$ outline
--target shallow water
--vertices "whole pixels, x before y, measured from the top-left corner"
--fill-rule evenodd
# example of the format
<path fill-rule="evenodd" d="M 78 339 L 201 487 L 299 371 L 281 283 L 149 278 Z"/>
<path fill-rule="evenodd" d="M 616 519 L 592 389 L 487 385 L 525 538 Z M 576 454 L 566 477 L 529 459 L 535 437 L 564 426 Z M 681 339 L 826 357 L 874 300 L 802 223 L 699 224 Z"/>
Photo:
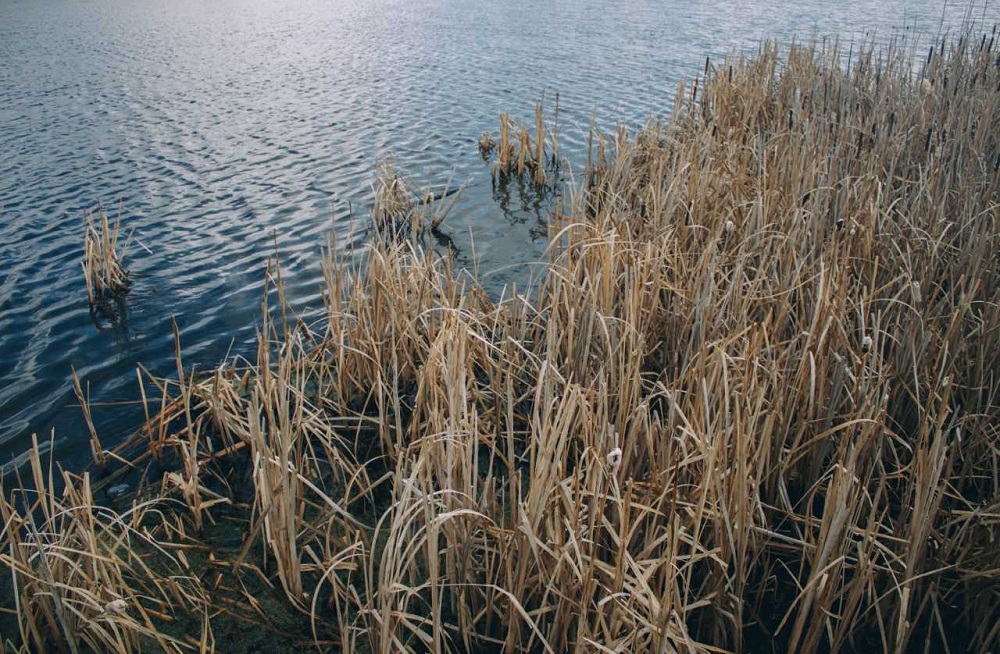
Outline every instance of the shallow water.
<path fill-rule="evenodd" d="M 5 0 L 0 3 L 0 259 L 0 464 L 26 449 L 32 432 L 56 431 L 58 456 L 72 465 L 87 453 L 86 432 L 68 380 L 72 365 L 90 389 L 96 419 L 106 447 L 122 440 L 143 418 L 136 401 L 136 362 L 163 376 L 174 371 L 171 319 L 178 321 L 187 366 L 212 367 L 229 352 L 247 352 L 259 313 L 265 262 L 277 243 L 292 301 L 305 314 L 319 306 L 319 250 L 335 232 L 340 249 L 362 247 L 375 165 L 389 156 L 419 183 L 440 188 L 450 179 L 467 185 L 445 225 L 463 262 L 476 261 L 494 288 L 510 280 L 526 281 L 545 243 L 545 213 L 514 195 L 506 211 L 497 202 L 475 144 L 483 129 L 495 130 L 500 111 L 529 122 L 536 100 L 559 93 L 564 153 L 581 153 L 589 124 L 637 126 L 669 109 L 677 82 L 699 75 L 706 59 L 753 47 L 761 38 L 834 37 L 847 41 L 911 32 L 926 40 L 971 18 L 990 27 L 999 17 L 996 9 L 935 1 L 787 2 L 592 0 L 453 2 L 441 0 L 224 0 L 218 2 L 131 0 Z M 117 211 L 136 237 L 126 261 L 137 280 L 123 307 L 125 323 L 113 329 L 90 315 L 80 266 L 83 213 L 98 205 Z"/>

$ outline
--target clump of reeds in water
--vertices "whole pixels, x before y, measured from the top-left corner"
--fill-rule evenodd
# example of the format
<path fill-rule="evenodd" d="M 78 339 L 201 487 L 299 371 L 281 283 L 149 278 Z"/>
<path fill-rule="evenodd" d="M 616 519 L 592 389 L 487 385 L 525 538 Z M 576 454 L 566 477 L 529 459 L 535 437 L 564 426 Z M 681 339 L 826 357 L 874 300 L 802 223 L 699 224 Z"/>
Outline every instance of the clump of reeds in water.
<path fill-rule="evenodd" d="M 123 295 L 130 287 L 129 273 L 121 263 L 129 245 L 130 236 L 121 244 L 121 214 L 112 223 L 104 211 L 98 211 L 96 218 L 94 212 L 88 212 L 85 219 L 84 256 L 82 264 L 89 301 L 93 304 L 105 299 Z"/>
<path fill-rule="evenodd" d="M 548 177 L 547 169 L 552 169 L 557 165 L 558 155 L 558 129 L 557 122 L 553 127 L 550 153 L 546 155 L 546 145 L 547 133 L 542 102 L 535 106 L 535 126 L 533 138 L 527 126 L 522 125 L 518 127 L 506 112 L 500 115 L 499 139 L 494 141 L 486 131 L 479 144 L 481 154 L 486 157 L 495 150 L 496 157 L 492 165 L 494 177 L 503 176 L 513 176 L 522 177 L 528 175 L 537 184 L 542 185 L 546 184 Z M 556 105 L 556 121 L 558 118 L 558 95 Z"/>
<path fill-rule="evenodd" d="M 377 239 L 362 270 L 326 254 L 323 316 L 308 325 L 284 307 L 276 270 L 255 356 L 197 376 L 178 364 L 178 380 L 157 382 L 161 399 L 137 439 L 167 468 L 158 491 L 177 501 L 157 505 L 171 528 L 152 532 L 166 551 L 199 529 L 211 554 L 196 578 L 233 591 L 205 612 L 205 634 L 234 616 L 269 616 L 246 586 L 261 579 L 305 620 L 294 633 L 322 650 L 409 651 L 851 651 L 991 651 L 1000 639 L 1000 478 L 997 449 L 1000 414 L 1000 284 L 998 187 L 1000 79 L 990 44 L 966 39 L 936 49 L 917 70 L 904 49 L 853 51 L 849 68 L 836 46 L 762 47 L 757 56 L 727 61 L 700 83 L 700 97 L 681 90 L 671 122 L 607 139 L 596 173 L 577 190 L 571 212 L 553 224 L 547 276 L 529 296 L 509 289 L 495 300 L 413 239 Z M 58 616 L 39 621 L 24 602 L 14 607 L 25 639 L 61 629 Z M 8 501 L 5 550 L 22 552 L 28 514 Z M 54 521 L 44 542 L 66 543 L 79 527 Z M 42 578 L 43 566 L 7 557 L 19 578 Z M 212 541 L 220 531 L 239 535 L 236 546 Z M 50 602 L 50 585 L 30 597 Z M 89 585 L 73 577 L 59 589 Z"/>
<path fill-rule="evenodd" d="M 390 163 L 384 163 L 379 166 L 376 182 L 373 186 L 374 198 L 372 210 L 373 229 L 379 239 L 419 238 L 426 234 L 437 230 L 456 201 L 462 187 L 453 190 L 449 185 L 435 195 L 428 187 L 418 194 L 407 179 Z M 450 202 L 440 204 L 436 202 L 450 196 Z"/>
<path fill-rule="evenodd" d="M 484 131 L 481 136 L 478 142 L 478 146 L 481 156 L 486 161 L 495 149 L 497 145 L 496 141 L 492 137 L 489 131 Z"/>

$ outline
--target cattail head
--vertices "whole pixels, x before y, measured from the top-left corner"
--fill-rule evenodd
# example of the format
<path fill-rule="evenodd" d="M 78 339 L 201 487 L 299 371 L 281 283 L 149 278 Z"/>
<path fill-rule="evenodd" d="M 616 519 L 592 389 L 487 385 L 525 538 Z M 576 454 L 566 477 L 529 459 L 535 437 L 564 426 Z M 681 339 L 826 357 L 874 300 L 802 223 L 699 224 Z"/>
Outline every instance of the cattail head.
<path fill-rule="evenodd" d="M 724 225 L 724 232 L 727 237 L 732 234 L 735 228 L 735 226 L 732 220 L 727 220 Z"/>

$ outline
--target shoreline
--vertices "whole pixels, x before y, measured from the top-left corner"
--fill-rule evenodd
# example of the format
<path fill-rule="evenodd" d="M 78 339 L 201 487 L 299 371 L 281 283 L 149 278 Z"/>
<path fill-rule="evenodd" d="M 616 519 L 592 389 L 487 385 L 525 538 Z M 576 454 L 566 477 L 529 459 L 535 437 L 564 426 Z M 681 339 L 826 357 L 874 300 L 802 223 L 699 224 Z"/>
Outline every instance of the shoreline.
<path fill-rule="evenodd" d="M 199 372 L 185 368 L 178 342 L 176 380 L 155 380 L 161 398 L 136 439 L 139 482 L 112 498 L 87 475 L 63 474 L 64 490 L 37 453 L 24 490 L 4 488 L 1 560 L 17 585 L 17 629 L 35 648 L 132 650 L 220 649 L 249 622 L 275 619 L 260 632 L 329 650 L 561 650 L 599 645 L 614 650 L 774 647 L 804 652 L 873 647 L 895 651 L 940 645 L 983 652 L 1000 639 L 1000 558 L 987 544 L 1000 528 L 996 466 L 1000 351 L 1000 203 L 1000 77 L 992 41 L 962 38 L 933 52 L 919 72 L 900 53 L 860 52 L 849 71 L 840 67 L 840 52 L 765 44 L 754 58 L 733 58 L 678 92 L 672 118 L 636 134 L 600 135 L 568 212 L 551 219 L 547 273 L 531 298 L 512 291 L 496 301 L 420 243 L 422 215 L 398 196 L 382 203 L 381 223 L 408 227 L 380 232 L 363 270 L 347 270 L 332 252 L 324 257 L 326 320 L 312 328 L 286 313 L 279 267 L 271 267 L 256 356 Z M 521 145 L 543 162 L 544 137 Z M 539 175 L 523 166 L 504 175 Z"/>

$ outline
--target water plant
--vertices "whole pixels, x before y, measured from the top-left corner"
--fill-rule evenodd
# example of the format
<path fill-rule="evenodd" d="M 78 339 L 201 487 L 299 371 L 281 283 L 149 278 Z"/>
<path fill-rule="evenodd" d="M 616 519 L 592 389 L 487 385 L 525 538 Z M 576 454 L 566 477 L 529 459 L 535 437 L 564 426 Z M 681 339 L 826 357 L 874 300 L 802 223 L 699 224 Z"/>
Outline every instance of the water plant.
<path fill-rule="evenodd" d="M 487 159 L 496 147 L 496 142 L 492 137 L 489 131 L 484 131 L 481 136 L 478 142 L 479 151 L 484 160 Z"/>
<path fill-rule="evenodd" d="M 122 265 L 123 258 L 128 248 L 131 237 L 126 237 L 125 242 L 121 244 L 121 213 L 112 224 L 104 211 L 98 211 L 96 217 L 93 211 L 86 213 L 85 224 L 83 270 L 89 301 L 93 305 L 106 298 L 123 295 L 130 287 L 129 273 Z"/>
<path fill-rule="evenodd" d="M 17 615 L 21 651 L 100 652 L 139 652 L 154 647 L 166 652 L 209 647 L 212 642 L 205 594 L 183 551 L 199 546 L 175 533 L 168 539 L 164 534 L 170 503 L 155 499 L 137 503 L 121 513 L 96 503 L 89 474 L 77 477 L 44 465 L 35 438 L 30 455 L 30 481 L 0 497 L 0 513 L 4 522 L 0 561 L 10 572 L 11 596 Z M 201 624 L 200 639 L 165 626 L 182 616 Z"/>
<path fill-rule="evenodd" d="M 271 614 L 246 587 L 253 580 L 276 591 L 304 620 L 295 636 L 323 651 L 779 651 L 991 651 L 1000 641 L 1000 414 L 1000 259 L 1000 175 L 1000 77 L 991 43 L 963 38 L 937 47 L 918 63 L 900 44 L 842 52 L 838 45 L 761 46 L 759 53 L 709 66 L 696 91 L 680 87 L 672 118 L 636 133 L 595 134 L 590 167 L 567 212 L 551 220 L 546 274 L 538 288 L 493 297 L 421 244 L 413 223 L 414 195 L 401 179 L 383 176 L 374 221 L 405 226 L 374 242 L 363 267 L 353 267 L 332 248 L 324 254 L 323 313 L 308 324 L 284 306 L 279 270 L 271 267 L 254 361 L 232 360 L 198 376 L 178 362 L 177 380 L 151 380 L 158 398 L 142 431 L 106 458 L 157 462 L 156 527 L 145 532 L 109 509 L 94 510 L 90 481 L 67 476 L 61 509 L 39 463 L 32 463 L 37 505 L 6 498 L 3 559 L 21 588 L 47 580 L 45 563 L 89 553 L 92 540 L 76 541 L 80 520 L 101 517 L 102 543 L 123 544 L 135 532 L 138 551 L 156 550 L 187 584 L 176 606 L 198 615 L 201 634 L 216 633 L 227 619 Z M 90 579 L 61 572 L 57 586 L 14 595 L 23 648 L 68 633 L 84 644 L 80 623 L 59 618 L 57 603 L 94 586 Z M 90 621 L 113 620 L 163 595 L 160 573 L 103 550 L 99 561 L 128 561 L 132 578 L 74 606 Z M 167 606 L 157 605 L 113 647 L 209 648 L 210 641 L 168 641 Z M 497 149 L 507 166 L 543 157 L 502 123 Z M 145 584 L 142 594 L 126 595 L 127 584 Z M 200 559 L 183 545 L 197 536 Z"/>
<path fill-rule="evenodd" d="M 427 233 L 436 231 L 444 220 L 457 200 L 463 186 L 452 189 L 449 182 L 439 193 L 432 193 L 428 186 L 419 194 L 404 176 L 388 161 L 379 165 L 377 177 L 373 187 L 373 198 L 372 218 L 374 233 L 379 240 L 415 238 L 419 239 Z M 439 201 L 450 197 L 450 202 L 437 204 Z"/>
<path fill-rule="evenodd" d="M 499 139 L 494 142 L 489 133 L 485 131 L 479 143 L 481 153 L 485 159 L 495 150 L 496 157 L 492 164 L 494 181 L 512 176 L 522 177 L 529 174 L 531 178 L 536 184 L 544 186 L 548 180 L 547 169 L 555 169 L 558 164 L 558 93 L 556 99 L 556 118 L 549 134 L 544 117 L 544 101 L 536 104 L 535 113 L 534 138 L 524 124 L 518 128 L 507 113 L 500 114 Z M 546 147 L 547 133 L 550 141 L 550 154 L 546 156 Z"/>

